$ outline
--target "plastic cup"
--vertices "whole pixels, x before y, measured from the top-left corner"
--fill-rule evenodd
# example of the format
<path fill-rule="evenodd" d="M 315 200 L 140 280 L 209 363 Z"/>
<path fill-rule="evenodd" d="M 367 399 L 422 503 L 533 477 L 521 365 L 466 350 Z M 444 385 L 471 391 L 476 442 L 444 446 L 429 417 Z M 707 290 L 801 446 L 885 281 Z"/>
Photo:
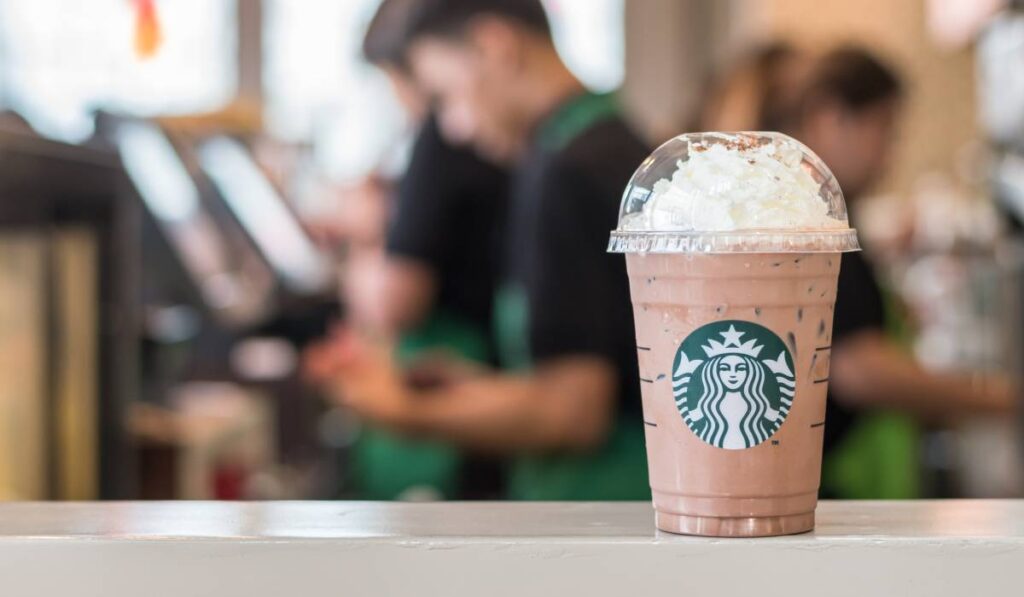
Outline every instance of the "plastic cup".
<path fill-rule="evenodd" d="M 855 231 L 849 228 L 843 196 L 830 171 L 808 148 L 779 133 L 704 134 L 679 136 L 657 150 L 634 175 L 623 201 L 619 228 L 613 232 L 609 251 L 626 254 L 635 320 L 650 480 L 658 528 L 667 532 L 722 537 L 755 537 L 798 533 L 812 530 L 819 486 L 833 315 L 842 252 L 859 250 Z"/>

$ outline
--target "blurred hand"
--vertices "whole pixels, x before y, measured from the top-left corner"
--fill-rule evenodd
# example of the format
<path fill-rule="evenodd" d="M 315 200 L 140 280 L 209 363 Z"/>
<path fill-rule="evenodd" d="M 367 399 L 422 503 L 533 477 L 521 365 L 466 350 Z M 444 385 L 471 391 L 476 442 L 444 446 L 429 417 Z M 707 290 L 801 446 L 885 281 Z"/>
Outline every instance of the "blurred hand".
<path fill-rule="evenodd" d="M 326 383 L 331 380 L 336 370 L 335 362 L 339 359 L 335 354 L 337 347 L 332 334 L 309 344 L 304 349 L 301 358 L 302 377 L 309 383 L 318 385 Z"/>
<path fill-rule="evenodd" d="M 381 334 L 392 332 L 387 310 L 387 258 L 383 250 L 364 249 L 351 252 L 341 272 L 340 289 L 342 302 L 345 306 L 350 321 L 357 329 L 369 329 Z"/>
<path fill-rule="evenodd" d="M 405 382 L 402 374 L 391 357 L 392 349 L 385 344 L 365 338 L 348 328 L 337 328 L 327 340 L 308 352 L 306 364 L 307 375 L 325 384 L 330 401 L 349 408 L 365 419 L 384 426 L 399 427 L 407 417 L 414 395 Z"/>
<path fill-rule="evenodd" d="M 436 389 L 478 379 L 491 373 L 491 369 L 476 362 L 466 360 L 446 350 L 428 352 L 409 363 L 404 364 L 399 373 L 405 385 L 415 390 Z M 332 383 L 345 363 L 349 360 L 352 341 L 340 327 L 332 335 L 308 346 L 303 354 L 303 373 L 308 382 L 318 384 Z"/>
<path fill-rule="evenodd" d="M 421 389 L 435 389 L 479 378 L 489 373 L 488 369 L 478 363 L 468 361 L 446 351 L 431 351 L 406 366 L 406 379 L 408 384 L 414 388 Z"/>
<path fill-rule="evenodd" d="M 902 410 L 930 422 L 939 423 L 982 415 L 1010 415 L 1016 411 L 1017 387 L 1008 379 L 994 375 L 969 375 L 958 373 L 942 373 L 925 370 L 915 360 L 877 331 L 864 331 L 844 340 L 832 348 L 830 385 L 835 397 L 851 408 L 884 408 Z"/>

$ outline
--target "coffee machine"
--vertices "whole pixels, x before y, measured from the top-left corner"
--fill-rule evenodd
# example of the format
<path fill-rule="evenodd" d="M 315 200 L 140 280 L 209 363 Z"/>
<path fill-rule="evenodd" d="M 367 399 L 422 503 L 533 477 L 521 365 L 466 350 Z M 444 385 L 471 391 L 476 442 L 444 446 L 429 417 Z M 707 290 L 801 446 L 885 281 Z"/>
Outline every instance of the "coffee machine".
<path fill-rule="evenodd" d="M 981 125 L 990 142 L 992 157 L 991 182 L 993 194 L 1011 230 L 1007 241 L 1001 248 L 1000 265 L 1006 281 L 1005 304 L 1009 307 L 1004 309 L 1008 365 L 1019 381 L 1024 379 L 1024 1 L 1012 0 L 1002 12 L 995 16 L 979 36 L 977 50 L 978 92 Z M 1024 438 L 1024 408 L 1021 415 L 1019 437 Z M 1024 439 L 1021 452 L 1024 459 Z"/>
<path fill-rule="evenodd" d="M 322 402 L 299 380 L 299 356 L 305 344 L 323 335 L 338 310 L 331 263 L 307 236 L 291 206 L 257 164 L 247 146 L 237 138 L 214 132 L 198 134 L 145 119 L 101 117 L 102 135 L 118 152 L 144 210 L 142 297 L 144 344 L 142 360 L 144 384 L 136 431 L 145 441 L 143 470 L 166 469 L 141 479 L 142 497 L 193 498 L 281 497 L 273 491 L 253 494 L 240 486 L 271 469 L 288 469 L 288 475 L 316 466 L 321 456 L 315 433 Z M 164 429 L 206 428 L 209 412 L 233 413 L 214 421 L 221 431 L 197 444 L 192 433 L 165 435 Z M 250 437 L 239 450 L 249 456 L 219 452 L 219 437 Z M 317 495 L 313 488 L 284 494 L 283 498 Z M 207 462 L 205 468 L 185 465 L 196 460 Z"/>

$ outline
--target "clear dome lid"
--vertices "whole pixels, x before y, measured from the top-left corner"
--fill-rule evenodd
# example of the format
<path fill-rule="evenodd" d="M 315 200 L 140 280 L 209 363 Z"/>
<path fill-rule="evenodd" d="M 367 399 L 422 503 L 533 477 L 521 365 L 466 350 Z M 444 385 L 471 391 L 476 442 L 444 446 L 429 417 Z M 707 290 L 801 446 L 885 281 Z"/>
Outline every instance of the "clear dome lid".
<path fill-rule="evenodd" d="M 781 133 L 763 132 L 715 133 L 683 134 L 660 146 L 638 169 L 626 189 L 620 209 L 618 228 L 612 233 L 608 251 L 618 253 L 649 252 L 676 253 L 846 252 L 860 250 L 855 230 L 850 229 L 844 197 L 836 179 L 822 160 L 803 144 Z"/>

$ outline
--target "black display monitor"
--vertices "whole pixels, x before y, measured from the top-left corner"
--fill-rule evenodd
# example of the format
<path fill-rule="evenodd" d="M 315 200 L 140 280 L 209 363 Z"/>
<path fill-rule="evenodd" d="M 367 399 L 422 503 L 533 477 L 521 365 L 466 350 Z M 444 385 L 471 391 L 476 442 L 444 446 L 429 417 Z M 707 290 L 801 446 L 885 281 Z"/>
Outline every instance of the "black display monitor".
<path fill-rule="evenodd" d="M 233 233 L 229 224 L 219 220 L 204 198 L 200 187 L 175 144 L 158 125 L 145 121 L 127 120 L 119 123 L 113 136 L 124 166 L 139 195 L 195 286 L 204 304 L 220 323 L 229 327 L 249 326 L 260 323 L 269 317 L 274 303 L 275 277 L 263 257 L 245 238 Z"/>
<path fill-rule="evenodd" d="M 200 142 L 196 149 L 200 167 L 211 180 L 230 211 L 242 226 L 288 292 L 300 295 L 314 295 L 322 293 L 330 287 L 332 278 L 329 263 L 307 234 L 296 215 L 256 162 L 247 148 L 236 140 L 222 135 Z"/>

